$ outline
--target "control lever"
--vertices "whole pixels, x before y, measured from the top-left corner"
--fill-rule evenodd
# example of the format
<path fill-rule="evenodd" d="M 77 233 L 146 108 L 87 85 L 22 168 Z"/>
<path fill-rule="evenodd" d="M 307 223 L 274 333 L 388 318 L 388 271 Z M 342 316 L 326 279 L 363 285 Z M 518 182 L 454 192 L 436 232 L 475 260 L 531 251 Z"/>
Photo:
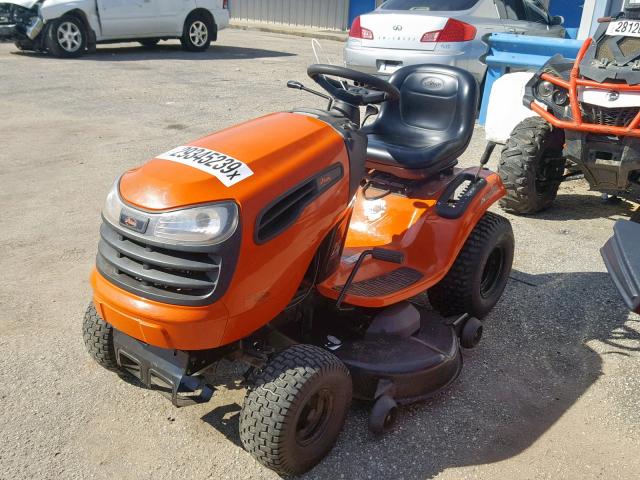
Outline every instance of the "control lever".
<path fill-rule="evenodd" d="M 325 99 L 329 101 L 328 109 L 330 110 L 333 102 L 333 98 L 320 92 L 310 89 L 306 87 L 300 82 L 292 80 L 287 81 L 287 87 L 289 88 L 301 90 L 315 95 Z"/>
<path fill-rule="evenodd" d="M 372 248 L 372 256 L 374 259 L 391 263 L 402 264 L 404 260 L 404 253 L 394 250 L 386 249 L 378 247 Z"/>
<path fill-rule="evenodd" d="M 496 146 L 496 142 L 489 141 L 486 146 L 482 156 L 480 160 L 480 165 L 478 169 L 474 178 L 473 183 L 477 181 L 481 171 L 488 162 Z"/>

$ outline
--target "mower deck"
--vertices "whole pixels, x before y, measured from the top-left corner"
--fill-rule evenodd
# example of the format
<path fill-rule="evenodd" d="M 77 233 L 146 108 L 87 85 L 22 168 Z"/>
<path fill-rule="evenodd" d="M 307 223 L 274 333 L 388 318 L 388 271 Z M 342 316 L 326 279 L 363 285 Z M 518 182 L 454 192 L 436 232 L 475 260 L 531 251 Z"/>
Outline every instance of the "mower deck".
<path fill-rule="evenodd" d="M 408 337 L 381 334 L 353 341 L 347 341 L 334 353 L 350 369 L 354 388 L 354 397 L 366 400 L 376 400 L 385 394 L 401 405 L 424 399 L 436 393 L 454 381 L 458 376 L 462 367 L 462 358 L 458 337 L 453 327 L 447 324 L 446 320 L 434 312 L 421 311 L 420 330 Z"/>

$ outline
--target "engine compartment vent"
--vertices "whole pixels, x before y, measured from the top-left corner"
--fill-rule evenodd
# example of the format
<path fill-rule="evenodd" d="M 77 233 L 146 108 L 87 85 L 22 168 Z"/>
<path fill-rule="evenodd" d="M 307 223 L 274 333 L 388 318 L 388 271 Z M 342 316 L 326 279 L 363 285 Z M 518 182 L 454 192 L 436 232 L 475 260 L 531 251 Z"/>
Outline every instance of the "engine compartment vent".
<path fill-rule="evenodd" d="M 278 235 L 292 225 L 300 215 L 307 205 L 341 179 L 343 175 L 343 168 L 341 164 L 336 164 L 292 188 L 266 207 L 259 215 L 256 221 L 255 236 L 256 243 L 261 244 L 266 242 Z"/>

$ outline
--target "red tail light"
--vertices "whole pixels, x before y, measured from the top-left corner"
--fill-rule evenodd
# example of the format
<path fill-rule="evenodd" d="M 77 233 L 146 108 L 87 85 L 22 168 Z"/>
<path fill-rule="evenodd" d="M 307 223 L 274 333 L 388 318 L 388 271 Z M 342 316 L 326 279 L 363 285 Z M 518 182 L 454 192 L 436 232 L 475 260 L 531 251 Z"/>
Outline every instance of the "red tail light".
<path fill-rule="evenodd" d="M 223 0 L 222 8 L 224 9 L 228 9 L 228 0 Z"/>
<path fill-rule="evenodd" d="M 371 30 L 361 27 L 360 18 L 359 16 L 354 19 L 353 23 L 349 32 L 349 36 L 352 38 L 364 39 L 369 40 L 373 40 L 374 38 L 373 32 Z"/>
<path fill-rule="evenodd" d="M 450 18 L 442 30 L 428 32 L 423 35 L 420 42 L 461 42 L 474 40 L 477 30 L 474 26 L 458 20 Z"/>

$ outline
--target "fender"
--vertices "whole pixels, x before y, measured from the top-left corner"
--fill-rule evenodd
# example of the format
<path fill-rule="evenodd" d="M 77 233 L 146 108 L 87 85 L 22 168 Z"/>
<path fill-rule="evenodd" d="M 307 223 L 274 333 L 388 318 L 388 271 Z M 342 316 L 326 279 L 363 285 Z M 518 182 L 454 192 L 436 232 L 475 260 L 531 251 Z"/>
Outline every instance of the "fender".
<path fill-rule="evenodd" d="M 523 100 L 526 85 L 535 74 L 531 72 L 518 72 L 505 75 L 496 80 L 491 90 L 489 101 L 485 126 L 486 140 L 500 144 L 505 144 L 516 126 L 526 118 L 537 116 L 535 112 L 523 105 Z"/>
<path fill-rule="evenodd" d="M 448 186 L 460 176 L 476 175 L 477 167 L 464 170 L 457 169 L 455 176 L 426 182 L 407 195 L 386 194 L 380 195 L 361 188 L 358 193 L 341 263 L 337 271 L 318 286 L 320 293 L 329 298 L 336 299 L 352 270 L 356 260 L 363 251 L 378 247 L 402 253 L 404 261 L 401 267 L 407 275 L 413 276 L 412 281 L 403 288 L 374 296 L 359 296 L 348 294 L 344 297 L 345 303 L 361 307 L 376 308 L 389 306 L 426 290 L 439 282 L 450 269 L 471 232 L 479 220 L 492 205 L 505 195 L 506 191 L 499 176 L 485 169 L 479 174 L 483 187 L 476 192 L 460 216 L 446 218 L 438 213 L 438 202 L 446 192 Z M 397 265 L 368 257 L 362 263 L 353 283 L 372 281 L 391 274 L 398 269 Z"/>

